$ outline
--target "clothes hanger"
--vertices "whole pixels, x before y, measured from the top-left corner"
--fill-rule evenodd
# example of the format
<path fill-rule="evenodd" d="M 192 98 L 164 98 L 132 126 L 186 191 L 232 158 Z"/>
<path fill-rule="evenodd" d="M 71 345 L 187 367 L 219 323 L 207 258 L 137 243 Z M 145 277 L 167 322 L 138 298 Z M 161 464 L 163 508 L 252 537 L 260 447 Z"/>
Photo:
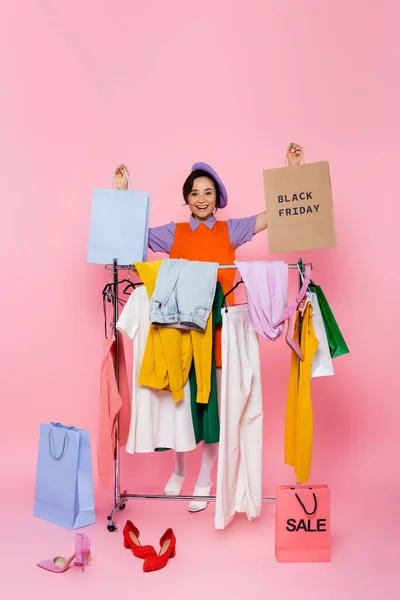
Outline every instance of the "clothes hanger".
<path fill-rule="evenodd" d="M 227 296 L 229 296 L 239 285 L 244 283 L 243 279 L 241 278 L 234 286 L 234 287 L 225 294 L 223 298 L 223 305 L 225 309 L 225 312 L 228 312 L 228 308 L 226 300 Z"/>
<path fill-rule="evenodd" d="M 302 283 L 304 283 L 304 273 L 300 267 L 299 263 L 297 263 L 297 267 L 301 278 Z M 314 287 L 315 285 L 315 284 L 313 280 L 311 278 L 310 281 L 309 285 L 307 289 L 309 290 L 309 286 L 313 285 Z M 309 264 L 309 265 L 312 271 L 312 263 Z"/>
<path fill-rule="evenodd" d="M 143 282 L 140 281 L 135 283 L 131 281 L 130 276 L 130 271 L 128 271 L 128 274 L 127 279 L 123 279 L 117 283 L 128 283 L 128 285 L 123 289 L 123 293 L 126 295 L 131 295 L 129 294 L 132 293 L 127 291 L 131 289 L 129 288 L 133 288 L 133 290 L 135 290 L 137 286 L 143 285 Z"/>
<path fill-rule="evenodd" d="M 113 292 L 114 288 L 114 283 L 108 283 L 103 289 L 102 293 L 103 299 L 103 311 L 104 317 L 105 337 L 107 340 L 107 330 L 106 301 L 110 303 L 114 303 L 115 297 Z M 122 307 L 128 302 L 124 299 L 122 299 L 117 296 L 116 299 L 119 305 Z M 120 283 L 123 281 L 119 282 Z"/>
<path fill-rule="evenodd" d="M 299 263 L 297 263 L 297 268 L 299 272 L 301 279 L 302 284 L 304 281 L 304 275 L 303 271 L 300 267 Z"/>
<path fill-rule="evenodd" d="M 128 285 L 124 288 L 123 293 L 127 295 L 130 295 L 131 292 L 126 291 L 133 287 L 133 291 L 134 289 L 135 291 L 136 287 L 143 285 L 143 282 L 137 282 L 135 283 L 129 280 L 129 279 L 127 280 L 123 280 L 120 282 L 125 281 L 123 282 L 129 281 Z"/>
<path fill-rule="evenodd" d="M 107 320 L 106 301 L 106 297 L 109 302 L 113 301 L 109 298 L 107 294 L 103 293 L 103 305 L 104 325 L 104 330 L 106 340 L 107 338 Z"/>
<path fill-rule="evenodd" d="M 107 329 L 106 306 L 106 301 L 113 304 L 115 296 L 114 293 L 115 285 L 119 285 L 123 283 L 128 283 L 123 290 L 124 295 L 131 295 L 129 291 L 132 287 L 134 291 L 138 286 L 143 285 L 143 282 L 141 281 L 135 283 L 130 280 L 130 276 L 128 272 L 128 277 L 124 279 L 120 280 L 115 283 L 111 281 L 111 275 L 110 278 L 110 282 L 105 285 L 102 291 L 103 301 L 104 324 L 105 328 L 105 336 L 107 339 Z M 120 306 L 124 306 L 126 303 L 128 301 L 118 296 L 115 298 Z"/>
<path fill-rule="evenodd" d="M 304 361 L 304 358 L 300 348 L 300 345 L 294 340 L 294 336 L 293 338 L 289 337 L 289 335 L 291 328 L 291 317 L 290 319 L 289 317 L 285 336 L 285 340 L 290 349 L 296 353 L 301 361 Z M 295 329 L 300 329 L 301 325 L 296 325 L 295 323 Z"/>
<path fill-rule="evenodd" d="M 127 283 L 126 287 L 122 290 L 125 295 L 130 295 L 129 288 L 133 288 L 134 291 L 138 286 L 143 285 L 143 282 L 138 282 L 134 283 L 129 279 L 124 279 L 117 282 L 117 286 L 123 283 Z M 107 297 L 108 301 L 111 302 L 113 295 L 112 291 L 115 285 L 112 281 L 103 288 L 102 295 Z M 124 303 L 127 301 L 118 298 L 119 301 Z"/>
<path fill-rule="evenodd" d="M 289 317 L 286 331 L 285 336 L 285 340 L 288 345 L 299 357 L 300 361 L 304 361 L 304 358 L 300 348 L 300 345 L 294 340 L 294 336 L 290 338 L 291 322 L 293 315 Z M 304 312 L 306 306 L 309 301 L 305 295 L 304 297 L 298 305 L 296 310 Z M 299 272 L 302 284 L 304 284 L 305 278 L 304 272 L 299 263 L 297 263 L 297 267 Z M 295 329 L 301 329 L 301 325 L 300 322 L 297 326 L 295 323 Z M 311 285 L 312 283 L 311 279 L 309 285 Z"/>

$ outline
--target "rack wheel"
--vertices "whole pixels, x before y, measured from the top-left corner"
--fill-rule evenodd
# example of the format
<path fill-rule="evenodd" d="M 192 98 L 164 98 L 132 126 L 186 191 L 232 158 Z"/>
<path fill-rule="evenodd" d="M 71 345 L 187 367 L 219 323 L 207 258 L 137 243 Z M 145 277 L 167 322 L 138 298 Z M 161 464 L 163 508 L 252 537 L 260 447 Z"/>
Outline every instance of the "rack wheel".
<path fill-rule="evenodd" d="M 119 506 L 119 510 L 124 510 L 126 506 L 126 502 L 122 502 Z"/>
<path fill-rule="evenodd" d="M 116 526 L 113 524 L 109 524 L 108 523 L 107 528 L 109 532 L 114 532 L 116 530 Z"/>

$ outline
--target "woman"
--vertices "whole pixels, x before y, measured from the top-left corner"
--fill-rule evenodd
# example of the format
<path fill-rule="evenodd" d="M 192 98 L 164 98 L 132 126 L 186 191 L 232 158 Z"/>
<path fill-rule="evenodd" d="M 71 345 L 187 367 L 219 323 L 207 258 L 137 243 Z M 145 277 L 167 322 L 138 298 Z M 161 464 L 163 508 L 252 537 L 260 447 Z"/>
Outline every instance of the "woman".
<path fill-rule="evenodd" d="M 189 221 L 185 223 L 171 223 L 150 229 L 148 246 L 155 252 L 165 252 L 171 258 L 180 258 L 190 260 L 201 260 L 231 265 L 235 259 L 235 250 L 245 243 L 251 240 L 254 235 L 267 228 L 266 211 L 249 217 L 218 222 L 215 217 L 216 210 L 225 208 L 228 200 L 226 188 L 216 172 L 206 163 L 195 163 L 183 186 L 183 198 L 190 211 Z M 201 467 L 194 492 L 194 496 L 208 496 L 211 488 L 211 474 L 218 452 L 218 443 L 213 444 L 203 444 Z M 187 452 L 174 452 L 175 465 L 174 472 L 165 488 L 165 494 L 179 495 L 186 473 L 186 464 Z M 219 270 L 218 278 L 225 294 L 232 289 L 235 270 Z M 126 165 L 120 165 L 114 170 L 117 189 L 127 189 L 128 183 L 125 171 L 130 175 Z M 216 367 L 221 367 L 221 332 L 217 330 L 215 341 Z M 192 502 L 189 506 L 189 512 L 197 512 L 206 508 L 208 502 Z M 288 151 L 289 164 L 298 159 L 298 146 L 291 145 Z"/>

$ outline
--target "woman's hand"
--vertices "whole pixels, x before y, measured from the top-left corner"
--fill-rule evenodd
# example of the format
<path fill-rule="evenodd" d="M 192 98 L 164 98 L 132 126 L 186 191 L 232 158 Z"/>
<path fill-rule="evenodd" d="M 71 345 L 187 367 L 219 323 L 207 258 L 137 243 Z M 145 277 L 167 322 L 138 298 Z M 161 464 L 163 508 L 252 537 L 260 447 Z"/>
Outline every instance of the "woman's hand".
<path fill-rule="evenodd" d="M 130 174 L 128 168 L 123 164 L 116 166 L 115 173 L 115 178 L 116 188 L 120 190 L 127 190 L 128 188 L 128 180 L 127 175 L 129 176 Z"/>
<path fill-rule="evenodd" d="M 303 148 L 299 145 L 294 143 L 291 143 L 287 150 L 287 157 L 289 166 L 298 166 L 303 160 L 304 156 L 303 152 Z"/>

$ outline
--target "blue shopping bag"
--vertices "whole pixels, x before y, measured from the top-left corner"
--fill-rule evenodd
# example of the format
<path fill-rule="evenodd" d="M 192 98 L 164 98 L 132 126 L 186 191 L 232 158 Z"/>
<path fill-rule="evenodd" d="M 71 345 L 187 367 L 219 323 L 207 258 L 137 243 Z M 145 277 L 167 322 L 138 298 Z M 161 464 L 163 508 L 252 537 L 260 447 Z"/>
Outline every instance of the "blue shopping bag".
<path fill-rule="evenodd" d="M 89 433 L 84 430 L 63 425 L 58 422 L 48 424 L 41 424 L 37 465 L 34 510 L 34 515 L 38 517 L 69 529 L 75 529 L 96 523 L 94 499 L 94 491 Z"/>
<path fill-rule="evenodd" d="M 110 189 L 101 189 L 97 188 L 93 190 L 87 263 L 96 264 L 112 264 L 114 258 L 118 259 L 118 263 L 126 265 L 136 262 L 146 261 L 149 229 L 150 199 L 148 193 L 143 191 Z"/>

